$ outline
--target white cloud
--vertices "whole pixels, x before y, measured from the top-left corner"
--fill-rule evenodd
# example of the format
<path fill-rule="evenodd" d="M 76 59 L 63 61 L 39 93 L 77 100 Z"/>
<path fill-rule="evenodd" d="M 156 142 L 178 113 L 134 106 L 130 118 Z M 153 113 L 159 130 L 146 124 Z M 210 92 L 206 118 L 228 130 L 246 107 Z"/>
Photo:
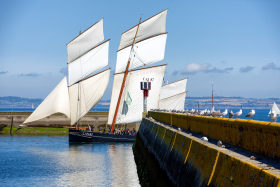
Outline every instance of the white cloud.
<path fill-rule="evenodd" d="M 207 64 L 202 64 L 202 65 L 194 63 L 189 63 L 191 64 L 187 64 L 185 69 L 181 72 L 184 74 L 193 74 L 199 72 L 203 72 L 207 71 L 210 66 L 210 64 L 206 63 Z"/>
<path fill-rule="evenodd" d="M 210 73 L 228 73 L 234 69 L 232 67 L 223 69 L 219 69 L 215 67 L 211 69 L 210 68 L 211 65 L 207 63 L 200 65 L 201 64 L 191 63 L 189 64 L 187 64 L 185 69 L 180 73 L 183 74 L 194 74 L 199 72 Z"/>

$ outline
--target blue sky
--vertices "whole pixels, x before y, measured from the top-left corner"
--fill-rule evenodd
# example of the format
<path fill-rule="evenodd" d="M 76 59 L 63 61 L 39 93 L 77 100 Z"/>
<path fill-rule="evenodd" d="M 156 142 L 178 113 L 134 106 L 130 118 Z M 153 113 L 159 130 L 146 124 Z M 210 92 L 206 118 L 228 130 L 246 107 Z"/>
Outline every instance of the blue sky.
<path fill-rule="evenodd" d="M 201 1 L 174 1 L 155 0 L 129 1 L 88 1 L 84 0 L 80 1 L 62 0 L 57 1 L 17 0 L 1 0 L 0 5 L 0 96 L 15 96 L 33 98 L 45 98 L 60 81 L 64 76 L 62 69 L 67 67 L 67 51 L 66 44 L 78 35 L 79 31 L 83 31 L 102 18 L 104 18 L 104 30 L 105 40 L 110 38 L 109 59 L 109 66 L 115 69 L 117 50 L 120 41 L 121 33 L 125 31 L 138 23 L 140 16 L 144 20 L 163 10 L 168 8 L 166 29 L 168 33 L 166 46 L 165 59 L 155 65 L 168 63 L 165 79 L 170 82 L 189 77 L 187 85 L 188 96 L 211 96 L 211 89 L 213 80 L 215 93 L 220 96 L 237 96 L 253 98 L 259 98 L 280 97 L 280 1 L 251 0 Z M 109 85 L 103 99 L 110 99 L 111 95 L 113 76 L 111 76 Z"/>

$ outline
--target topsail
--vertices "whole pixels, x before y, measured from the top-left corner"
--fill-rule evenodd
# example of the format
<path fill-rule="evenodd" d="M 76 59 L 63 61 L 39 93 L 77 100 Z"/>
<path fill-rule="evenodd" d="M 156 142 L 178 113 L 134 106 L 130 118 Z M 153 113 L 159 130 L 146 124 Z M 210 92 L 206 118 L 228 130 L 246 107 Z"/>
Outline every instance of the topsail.
<path fill-rule="evenodd" d="M 164 59 L 165 48 L 166 44 L 167 34 L 165 31 L 167 10 L 165 10 L 160 13 L 140 23 L 139 24 L 137 35 L 135 36 L 137 30 L 137 26 L 134 27 L 123 33 L 121 39 L 117 56 L 116 73 L 120 72 L 125 71 L 128 60 L 130 59 L 130 63 L 129 70 L 137 68 L 154 63 L 160 61 Z M 132 49 L 133 39 L 135 38 L 135 42 Z"/>
<path fill-rule="evenodd" d="M 167 34 L 161 34 L 161 35 L 150 38 L 147 39 L 140 42 L 136 43 L 132 49 L 131 50 L 132 46 L 129 46 L 119 51 L 117 55 L 116 72 L 117 73 L 125 71 L 128 59 L 129 59 L 130 53 L 131 53 L 132 58 L 130 63 L 129 70 L 137 68 L 155 63 L 164 59 L 165 48 L 166 44 Z"/>
<path fill-rule="evenodd" d="M 136 43 L 147 38 L 152 37 L 157 35 L 166 33 L 166 21 L 167 9 L 150 18 L 140 23 L 137 35 L 135 39 L 135 43 Z M 122 34 L 120 44 L 118 50 L 120 50 L 128 46 L 132 45 L 137 29 L 138 24 Z"/>
<path fill-rule="evenodd" d="M 72 85 L 81 80 L 103 68 L 108 65 L 109 40 L 106 41 L 100 44 L 98 44 L 104 40 L 103 27 L 103 18 L 101 20 L 82 33 L 69 43 L 67 44 L 68 56 L 68 73 L 69 85 Z"/>
<path fill-rule="evenodd" d="M 67 45 L 68 59 L 68 63 L 70 63 L 87 52 L 92 48 L 104 40 L 103 27 L 103 19 L 102 19 L 96 23 L 79 35 L 70 42 Z"/>

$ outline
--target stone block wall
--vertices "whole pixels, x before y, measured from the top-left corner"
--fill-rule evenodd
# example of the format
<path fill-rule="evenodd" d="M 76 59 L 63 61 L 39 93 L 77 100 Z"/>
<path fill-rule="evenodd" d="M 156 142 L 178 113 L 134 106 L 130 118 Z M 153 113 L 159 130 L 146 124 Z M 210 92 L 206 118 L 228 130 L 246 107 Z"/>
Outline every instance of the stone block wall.
<path fill-rule="evenodd" d="M 142 186 L 188 186 L 193 187 L 216 186 L 276 186 L 280 186 L 280 171 L 277 169 L 271 169 L 263 168 L 262 164 L 245 156 L 235 153 L 231 151 L 201 140 L 184 132 L 181 132 L 167 125 L 151 120 L 147 118 L 143 118 L 133 148 L 139 178 Z"/>

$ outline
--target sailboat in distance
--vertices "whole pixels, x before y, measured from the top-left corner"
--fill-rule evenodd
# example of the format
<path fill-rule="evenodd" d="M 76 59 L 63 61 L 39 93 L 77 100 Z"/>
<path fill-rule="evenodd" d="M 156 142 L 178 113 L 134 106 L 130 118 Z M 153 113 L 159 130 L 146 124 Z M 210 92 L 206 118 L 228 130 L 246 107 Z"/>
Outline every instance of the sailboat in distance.
<path fill-rule="evenodd" d="M 270 119 L 274 120 L 276 122 L 278 117 L 280 117 L 280 111 L 275 102 L 274 103 L 271 110 L 270 109 L 269 115 Z"/>
<path fill-rule="evenodd" d="M 25 121 L 24 123 L 29 123 L 38 120 L 56 113 L 61 113 L 66 115 L 71 120 L 70 125 L 77 123 L 88 111 L 100 101 L 108 85 L 110 74 L 110 69 L 107 69 L 98 73 L 97 72 L 108 65 L 109 40 L 104 41 L 103 26 L 103 19 L 102 19 L 80 34 L 70 42 L 67 44 L 68 58 L 68 87 L 66 78 L 65 76 L 62 80 L 37 108 Z"/>

